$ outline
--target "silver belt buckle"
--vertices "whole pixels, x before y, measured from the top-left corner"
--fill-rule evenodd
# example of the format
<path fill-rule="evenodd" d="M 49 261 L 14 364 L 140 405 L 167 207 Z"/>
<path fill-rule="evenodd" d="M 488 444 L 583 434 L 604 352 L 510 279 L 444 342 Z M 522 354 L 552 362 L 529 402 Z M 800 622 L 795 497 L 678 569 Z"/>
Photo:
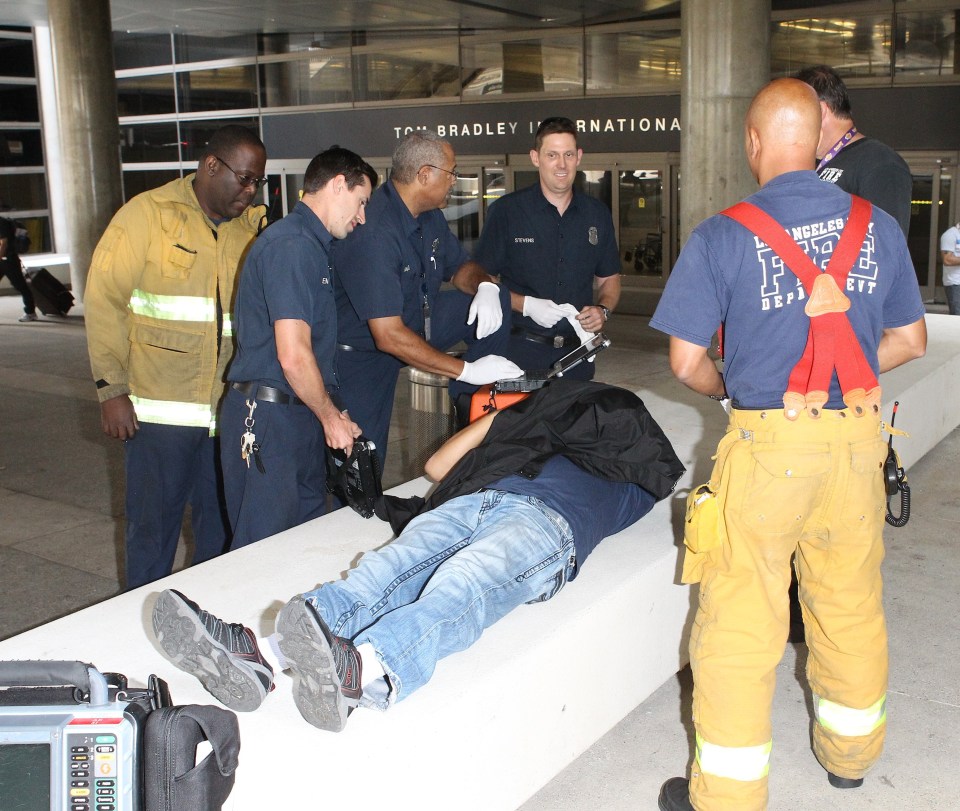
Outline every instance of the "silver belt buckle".
<path fill-rule="evenodd" d="M 553 337 L 553 348 L 558 349 L 563 348 L 565 341 L 564 336 L 558 335 Z"/>

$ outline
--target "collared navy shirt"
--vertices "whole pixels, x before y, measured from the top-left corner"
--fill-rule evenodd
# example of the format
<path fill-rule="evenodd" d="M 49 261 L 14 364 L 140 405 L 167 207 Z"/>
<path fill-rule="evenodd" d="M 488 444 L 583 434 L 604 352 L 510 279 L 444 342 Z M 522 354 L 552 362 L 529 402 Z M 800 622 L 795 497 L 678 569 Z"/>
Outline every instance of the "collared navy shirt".
<path fill-rule="evenodd" d="M 424 331 L 423 305 L 425 296 L 432 311 L 442 282 L 450 280 L 456 272 L 470 257 L 451 231 L 441 210 L 434 209 L 414 218 L 399 195 L 392 182 L 388 181 L 376 190 L 366 208 L 366 224 L 337 244 L 334 257 L 337 274 L 338 342 L 359 349 L 376 349 L 366 320 L 400 315 L 405 326 L 423 337 Z"/>
<path fill-rule="evenodd" d="M 622 272 L 611 212 L 602 202 L 575 190 L 570 204 L 563 215 L 543 195 L 540 182 L 504 196 L 491 205 L 474 257 L 489 273 L 500 276 L 501 281 L 513 292 L 552 300 L 558 304 L 571 303 L 579 310 L 593 302 L 593 277 L 608 277 Z M 515 311 L 512 319 L 515 326 L 539 332 L 544 329 Z"/>
<path fill-rule="evenodd" d="M 240 275 L 234 310 L 236 351 L 226 377 L 232 382 L 257 381 L 293 394 L 280 366 L 274 334 L 274 325 L 277 320 L 288 319 L 302 320 L 310 326 L 312 347 L 326 386 L 330 388 L 337 384 L 334 360 L 337 318 L 333 287 L 333 272 L 329 257 L 333 238 L 313 211 L 301 201 L 291 212 L 260 235 L 251 248 Z"/>

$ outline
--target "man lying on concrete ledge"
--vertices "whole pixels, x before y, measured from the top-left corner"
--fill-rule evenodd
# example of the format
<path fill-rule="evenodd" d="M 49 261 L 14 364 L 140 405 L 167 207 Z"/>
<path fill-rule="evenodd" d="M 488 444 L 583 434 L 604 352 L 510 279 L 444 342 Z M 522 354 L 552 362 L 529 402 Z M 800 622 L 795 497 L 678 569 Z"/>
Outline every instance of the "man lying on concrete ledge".
<path fill-rule="evenodd" d="M 620 388 L 589 382 L 558 380 L 507 410 L 490 413 L 451 438 L 426 463 L 427 476 L 441 483 L 425 503 L 418 498 L 409 506 L 415 515 L 391 544 L 365 554 L 346 577 L 292 598 L 278 613 L 276 631 L 261 648 L 251 628 L 221 621 L 175 590 L 162 591 L 153 609 L 153 630 L 161 651 L 174 665 L 198 678 L 212 695 L 233 710 L 255 710 L 272 689 L 277 668 L 291 671 L 295 704 L 306 720 L 323 730 L 340 731 L 356 705 L 384 710 L 428 682 L 439 659 L 473 645 L 483 630 L 521 604 L 547 601 L 575 576 L 599 541 L 633 524 L 670 493 L 683 471 L 670 443 L 637 396 Z"/>

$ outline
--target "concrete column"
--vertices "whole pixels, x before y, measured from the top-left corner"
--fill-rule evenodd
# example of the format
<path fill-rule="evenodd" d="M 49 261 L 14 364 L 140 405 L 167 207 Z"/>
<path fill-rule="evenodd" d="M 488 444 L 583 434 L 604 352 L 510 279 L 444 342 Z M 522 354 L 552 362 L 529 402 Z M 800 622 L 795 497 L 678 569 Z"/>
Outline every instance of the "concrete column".
<path fill-rule="evenodd" d="M 275 63 L 267 62 L 262 65 L 263 80 L 262 89 L 265 107 L 280 107 L 311 103 L 309 87 L 300 87 L 298 80 L 298 72 L 303 69 L 301 62 L 281 62 Z M 274 34 L 263 38 L 264 55 L 289 53 L 289 34 Z"/>
<path fill-rule="evenodd" d="M 122 203 L 122 190 L 116 84 L 114 68 L 110 0 L 47 0 L 56 93 L 56 106 L 61 138 L 60 145 L 63 187 L 50 190 L 51 194 L 62 194 L 66 208 L 71 262 L 71 279 L 74 296 L 82 301 L 88 270 L 94 249 L 111 218 Z"/>
<path fill-rule="evenodd" d="M 771 0 L 733 0 L 726 2 L 711 0 L 681 0 L 681 48 L 682 52 L 680 222 L 682 244 L 700 221 L 755 191 L 757 187 L 746 162 L 744 150 L 744 116 L 753 96 L 769 80 Z"/>

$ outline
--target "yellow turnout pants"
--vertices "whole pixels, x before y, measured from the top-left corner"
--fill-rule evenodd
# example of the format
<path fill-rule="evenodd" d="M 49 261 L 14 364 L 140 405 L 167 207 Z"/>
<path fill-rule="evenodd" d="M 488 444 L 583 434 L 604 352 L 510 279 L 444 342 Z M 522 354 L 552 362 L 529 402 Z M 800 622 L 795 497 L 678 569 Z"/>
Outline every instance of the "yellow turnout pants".
<path fill-rule="evenodd" d="M 790 558 L 795 555 L 809 656 L 807 674 L 814 701 L 813 751 L 824 768 L 842 777 L 860 778 L 881 754 L 885 727 L 885 697 L 888 677 L 886 628 L 883 614 L 881 573 L 885 498 L 882 467 L 887 453 L 878 416 L 853 417 L 848 411 L 824 411 L 816 421 L 804 413 L 793 423 L 779 411 L 732 411 L 728 432 L 720 442 L 711 481 L 689 498 L 684 582 L 700 582 L 699 605 L 689 646 L 695 684 L 693 714 L 697 735 L 697 753 L 690 786 L 691 802 L 698 811 L 753 811 L 767 808 L 767 769 L 772 741 L 770 715 L 777 666 L 782 657 L 788 635 Z"/>

